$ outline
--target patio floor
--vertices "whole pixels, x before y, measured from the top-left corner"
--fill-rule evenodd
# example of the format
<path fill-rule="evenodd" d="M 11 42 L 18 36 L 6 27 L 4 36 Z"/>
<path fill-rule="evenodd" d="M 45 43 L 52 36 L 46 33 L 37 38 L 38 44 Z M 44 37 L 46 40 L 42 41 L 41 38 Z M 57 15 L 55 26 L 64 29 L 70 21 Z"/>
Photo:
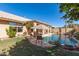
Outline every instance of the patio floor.
<path fill-rule="evenodd" d="M 30 42 L 35 45 L 43 47 L 48 47 L 46 48 L 52 47 L 52 45 L 48 43 L 46 43 L 42 40 L 36 40 L 38 39 L 28 37 L 29 42 Z"/>

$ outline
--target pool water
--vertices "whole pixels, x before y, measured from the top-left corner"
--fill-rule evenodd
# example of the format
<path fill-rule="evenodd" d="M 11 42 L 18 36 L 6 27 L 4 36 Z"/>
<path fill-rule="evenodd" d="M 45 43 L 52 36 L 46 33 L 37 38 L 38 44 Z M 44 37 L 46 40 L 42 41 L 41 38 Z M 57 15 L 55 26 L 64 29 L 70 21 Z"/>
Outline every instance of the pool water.
<path fill-rule="evenodd" d="M 47 37 L 49 36 L 45 37 L 43 37 L 44 42 L 55 41 L 56 41 L 60 38 L 59 37 L 58 35 L 53 35 L 51 36 Z"/>
<path fill-rule="evenodd" d="M 64 45 L 70 45 L 74 46 L 78 43 L 77 40 L 73 39 L 74 38 L 68 39 L 70 38 L 61 39 L 60 41 L 59 38 L 59 36 L 57 35 L 53 35 L 49 37 L 43 37 L 43 41 L 46 43 L 50 42 L 48 41 L 53 41 L 54 42 L 59 40 L 59 44 Z"/>

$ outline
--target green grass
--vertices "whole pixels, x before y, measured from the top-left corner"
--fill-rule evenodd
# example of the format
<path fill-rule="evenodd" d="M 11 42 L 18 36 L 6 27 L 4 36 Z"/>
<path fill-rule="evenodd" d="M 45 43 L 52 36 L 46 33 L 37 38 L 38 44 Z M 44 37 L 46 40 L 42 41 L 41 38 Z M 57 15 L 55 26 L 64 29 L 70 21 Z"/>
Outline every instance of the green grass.
<path fill-rule="evenodd" d="M 6 40 L 0 41 L 0 55 L 3 56 L 9 56 L 7 55 L 12 56 L 35 56 L 33 55 L 38 56 L 45 56 L 49 55 L 48 52 L 45 51 L 48 49 L 44 48 L 40 47 L 41 46 L 34 45 L 29 42 L 30 41 L 26 39 L 28 38 L 24 39 L 23 37 L 19 37 L 15 38 Z"/>
<path fill-rule="evenodd" d="M 15 38 L 11 38 L 4 40 L 0 40 L 0 54 L 3 52 L 7 52 L 8 49 L 9 51 L 10 47 L 14 47 L 12 46 L 14 45 L 18 42 L 22 41 L 23 38 L 21 37 L 17 37 Z"/>
<path fill-rule="evenodd" d="M 14 38 L 10 38 L 6 40 L 2 40 L 2 42 L 0 39 L 0 55 L 4 55 L 15 56 L 79 56 L 79 53 L 77 53 L 75 52 L 76 53 L 69 51 L 65 51 L 67 50 L 61 49 L 63 48 L 59 46 L 51 48 L 45 48 L 35 45 L 32 44 L 28 41 L 30 40 L 25 39 L 22 37 L 18 37 Z M 62 53 L 62 51 L 63 51 L 63 52 Z M 79 52 L 79 51 L 78 50 L 78 52 Z"/>
<path fill-rule="evenodd" d="M 50 54 L 47 52 L 47 48 L 39 47 L 41 46 L 34 45 L 31 43 L 30 43 L 28 39 L 24 39 L 26 40 L 23 40 L 18 43 L 16 43 L 16 45 L 8 51 L 10 56 L 48 56 Z"/>

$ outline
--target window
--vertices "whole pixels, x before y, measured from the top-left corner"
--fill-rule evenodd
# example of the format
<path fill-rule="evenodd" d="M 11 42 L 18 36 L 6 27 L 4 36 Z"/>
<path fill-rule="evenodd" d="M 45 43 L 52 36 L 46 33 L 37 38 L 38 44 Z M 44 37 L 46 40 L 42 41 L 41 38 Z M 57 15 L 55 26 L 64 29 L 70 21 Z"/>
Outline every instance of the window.
<path fill-rule="evenodd" d="M 16 27 L 12 27 L 13 31 L 17 31 Z"/>
<path fill-rule="evenodd" d="M 14 31 L 21 32 L 23 31 L 23 27 L 12 27 Z"/>
<path fill-rule="evenodd" d="M 14 22 L 9 22 L 9 25 L 12 26 L 16 26 L 16 23 Z"/>
<path fill-rule="evenodd" d="M 23 31 L 23 27 L 12 27 L 14 31 L 21 32 Z"/>
<path fill-rule="evenodd" d="M 22 32 L 23 31 L 23 27 L 17 27 L 17 32 Z"/>
<path fill-rule="evenodd" d="M 23 31 L 23 27 L 21 26 L 16 26 L 18 25 L 14 22 L 9 22 L 9 24 L 12 28 L 13 26 L 13 30 L 18 32 L 22 32 Z"/>

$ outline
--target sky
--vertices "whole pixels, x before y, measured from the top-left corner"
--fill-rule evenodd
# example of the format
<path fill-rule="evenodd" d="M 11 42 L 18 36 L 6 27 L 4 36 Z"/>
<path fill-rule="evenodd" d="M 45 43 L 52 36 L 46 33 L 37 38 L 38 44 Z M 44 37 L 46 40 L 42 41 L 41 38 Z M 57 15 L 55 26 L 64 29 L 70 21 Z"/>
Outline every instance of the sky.
<path fill-rule="evenodd" d="M 58 26 L 56 27 L 60 26 L 64 26 L 64 20 L 60 18 L 64 15 L 63 14 L 59 12 L 59 5 L 55 3 L 34 3 L 36 4 L 32 3 L 0 3 L 0 9 L 1 11 L 5 11 L 13 14 L 27 18 L 34 20 L 38 20 L 49 24 L 53 26 Z"/>

